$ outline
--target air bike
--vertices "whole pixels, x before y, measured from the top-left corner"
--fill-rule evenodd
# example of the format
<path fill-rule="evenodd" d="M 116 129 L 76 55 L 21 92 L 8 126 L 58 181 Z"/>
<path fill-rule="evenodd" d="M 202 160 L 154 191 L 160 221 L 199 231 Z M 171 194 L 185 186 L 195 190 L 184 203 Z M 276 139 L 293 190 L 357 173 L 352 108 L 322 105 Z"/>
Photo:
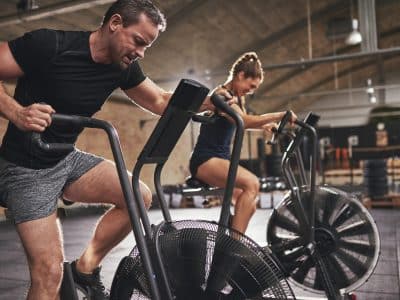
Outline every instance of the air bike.
<path fill-rule="evenodd" d="M 321 294 L 325 293 L 328 299 L 345 299 L 349 298 L 350 293 L 363 284 L 371 275 L 377 263 L 380 251 L 380 240 L 378 230 L 374 220 L 370 214 L 355 196 L 332 187 L 316 185 L 317 151 L 318 141 L 315 126 L 319 119 L 318 115 L 309 113 L 304 121 L 296 121 L 296 130 L 285 134 L 291 141 L 284 152 L 282 159 L 283 174 L 290 191 L 273 211 L 268 221 L 267 230 L 267 241 L 272 251 L 284 267 L 286 273 L 292 282 L 309 291 Z M 310 168 L 306 172 L 300 147 L 307 135 L 311 143 Z M 278 133 L 283 133 L 283 128 L 290 119 L 290 112 L 287 112 L 279 124 Z"/>

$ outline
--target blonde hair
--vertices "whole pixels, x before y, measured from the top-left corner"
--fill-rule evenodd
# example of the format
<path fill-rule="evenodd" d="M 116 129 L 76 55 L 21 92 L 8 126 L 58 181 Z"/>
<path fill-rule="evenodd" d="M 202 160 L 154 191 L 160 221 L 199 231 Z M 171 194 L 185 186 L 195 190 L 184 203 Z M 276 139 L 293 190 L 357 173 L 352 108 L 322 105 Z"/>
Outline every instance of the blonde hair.
<path fill-rule="evenodd" d="M 260 78 L 261 82 L 263 81 L 264 77 L 263 70 L 261 62 L 258 58 L 257 54 L 254 52 L 246 52 L 237 59 L 232 66 L 229 72 L 229 78 L 231 79 L 235 76 L 240 72 L 244 73 L 245 78 L 251 77 L 252 78 Z"/>

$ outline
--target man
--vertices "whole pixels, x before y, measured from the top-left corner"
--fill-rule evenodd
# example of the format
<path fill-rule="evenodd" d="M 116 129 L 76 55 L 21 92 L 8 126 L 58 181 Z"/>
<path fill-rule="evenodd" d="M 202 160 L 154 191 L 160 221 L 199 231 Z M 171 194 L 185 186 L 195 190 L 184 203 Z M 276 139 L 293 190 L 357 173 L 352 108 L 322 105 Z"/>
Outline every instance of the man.
<path fill-rule="evenodd" d="M 114 205 L 98 222 L 91 240 L 82 255 L 72 265 L 75 281 L 93 294 L 94 299 L 108 299 L 108 294 L 100 279 L 98 266 L 107 253 L 129 233 L 131 228 L 115 166 L 110 162 L 94 155 L 75 150 L 67 154 L 43 154 L 30 148 L 31 131 L 43 132 L 44 139 L 48 142 L 75 142 L 81 130 L 51 125 L 51 113 L 58 113 L 90 116 L 99 110 L 112 91 L 119 87 L 132 99 L 143 108 L 157 114 L 162 114 L 172 94 L 163 90 L 144 75 L 137 61 L 152 44 L 166 27 L 164 15 L 148 0 L 118 0 L 110 6 L 99 29 L 93 32 L 70 32 L 43 29 L 27 33 L 23 36 L 7 43 L 0 44 L 0 80 L 18 78 L 14 97 L 8 96 L 0 83 L 0 114 L 10 121 L 0 149 L 0 200 L 9 208 L 27 256 L 31 278 L 28 299 L 57 299 L 62 278 L 63 250 L 61 232 L 56 216 L 57 198 L 62 195 L 65 199 L 87 203 L 108 203 Z M 141 182 L 141 191 L 147 208 L 151 203 L 151 193 L 146 185 Z M 204 109 L 210 107 L 208 98 Z"/>

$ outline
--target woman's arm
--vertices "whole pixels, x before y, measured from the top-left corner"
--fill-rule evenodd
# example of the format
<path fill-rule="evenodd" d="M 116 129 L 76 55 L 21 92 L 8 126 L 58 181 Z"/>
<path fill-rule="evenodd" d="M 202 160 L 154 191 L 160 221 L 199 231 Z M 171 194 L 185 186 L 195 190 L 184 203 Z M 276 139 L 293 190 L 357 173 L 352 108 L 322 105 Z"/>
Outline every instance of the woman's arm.
<path fill-rule="evenodd" d="M 239 114 L 242 118 L 244 123 L 244 127 L 247 129 L 263 129 L 263 126 L 267 124 L 274 123 L 278 123 L 282 118 L 286 112 L 287 111 L 268 113 L 260 115 L 250 115 L 244 112 L 243 111 L 237 104 L 234 104 L 230 106 L 235 109 Z M 294 122 L 297 118 L 297 117 L 292 111 L 292 115 L 291 122 Z M 230 119 L 229 117 L 222 113 L 220 114 L 226 117 L 226 118 Z M 230 121 L 233 122 L 233 120 Z"/>
<path fill-rule="evenodd" d="M 287 111 L 281 111 L 283 112 L 278 112 L 268 113 L 260 115 L 255 115 L 243 114 L 242 117 L 246 128 L 258 129 L 262 128 L 264 124 L 265 125 L 271 123 L 278 123 L 282 118 L 286 112 Z M 293 120 L 292 116 L 292 122 L 296 119 Z"/>

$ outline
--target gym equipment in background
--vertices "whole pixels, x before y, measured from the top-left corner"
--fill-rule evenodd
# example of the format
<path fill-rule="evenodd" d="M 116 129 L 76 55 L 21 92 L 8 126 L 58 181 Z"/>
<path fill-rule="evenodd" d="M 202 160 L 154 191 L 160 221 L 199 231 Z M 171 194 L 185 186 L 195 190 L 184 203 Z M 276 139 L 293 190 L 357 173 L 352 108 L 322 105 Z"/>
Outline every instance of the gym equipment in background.
<path fill-rule="evenodd" d="M 278 206 L 273 211 L 268 221 L 267 230 L 267 241 L 273 252 L 285 269 L 291 281 L 308 290 L 318 293 L 325 293 L 328 299 L 341 299 L 361 285 L 370 277 L 378 261 L 380 249 L 380 240 L 377 227 L 371 215 L 355 196 L 328 186 L 316 186 L 316 161 L 318 146 L 317 134 L 314 127 L 320 116 L 310 113 L 304 122 L 298 120 L 294 123 L 299 126 L 294 134 L 290 134 L 292 141 L 285 150 L 282 162 L 284 176 L 290 191 Z M 306 133 L 311 138 L 313 147 L 310 154 L 311 162 L 309 173 L 310 177 L 306 176 L 301 156 L 298 151 Z M 292 168 L 294 161 L 300 174 L 295 174 Z"/>

